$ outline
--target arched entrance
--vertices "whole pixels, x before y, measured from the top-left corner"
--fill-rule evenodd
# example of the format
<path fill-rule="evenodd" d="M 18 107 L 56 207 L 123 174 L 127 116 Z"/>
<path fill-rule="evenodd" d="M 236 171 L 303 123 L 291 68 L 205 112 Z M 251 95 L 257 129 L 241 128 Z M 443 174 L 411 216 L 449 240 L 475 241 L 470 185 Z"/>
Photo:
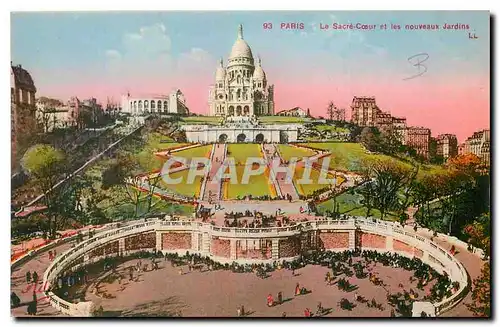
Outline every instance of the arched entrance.
<path fill-rule="evenodd" d="M 219 141 L 219 143 L 226 143 L 228 137 L 227 134 L 221 134 L 218 139 Z"/>
<path fill-rule="evenodd" d="M 236 110 L 236 114 L 237 116 L 241 116 L 242 114 L 242 108 L 241 106 L 237 106 Z"/>
<path fill-rule="evenodd" d="M 238 135 L 237 138 L 237 142 L 240 143 L 245 142 L 246 138 L 246 135 L 242 133 Z"/>
<path fill-rule="evenodd" d="M 245 116 L 249 115 L 249 106 L 244 106 L 244 111 L 243 111 Z"/>
<path fill-rule="evenodd" d="M 288 133 L 284 131 L 280 131 L 280 143 L 288 143 Z"/>
<path fill-rule="evenodd" d="M 229 106 L 228 113 L 229 115 L 233 116 L 234 114 L 234 106 Z"/>
<path fill-rule="evenodd" d="M 264 140 L 264 135 L 261 133 L 260 133 L 256 135 L 255 140 L 256 143 L 262 143 Z"/>

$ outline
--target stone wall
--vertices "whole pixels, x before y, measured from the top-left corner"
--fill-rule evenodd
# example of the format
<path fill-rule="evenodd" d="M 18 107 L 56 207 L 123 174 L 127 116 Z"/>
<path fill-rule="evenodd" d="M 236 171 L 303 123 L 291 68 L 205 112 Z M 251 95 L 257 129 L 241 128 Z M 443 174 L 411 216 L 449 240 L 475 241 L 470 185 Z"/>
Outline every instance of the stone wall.
<path fill-rule="evenodd" d="M 370 233 L 361 232 L 360 239 L 361 243 L 361 247 L 366 248 L 386 248 L 386 237 L 384 236 L 379 235 Z"/>
<path fill-rule="evenodd" d="M 300 238 L 296 236 L 291 236 L 286 239 L 279 240 L 279 257 L 282 258 L 293 257 L 299 255 L 301 247 Z"/>
<path fill-rule="evenodd" d="M 191 241 L 192 243 L 191 233 L 175 232 L 170 232 L 166 233 L 162 233 L 162 250 L 174 250 L 187 249 L 191 249 Z"/>
<path fill-rule="evenodd" d="M 117 240 L 112 242 L 111 242 L 90 251 L 89 255 L 89 259 L 106 255 L 115 254 L 119 252 L 119 241 Z"/>
<path fill-rule="evenodd" d="M 147 233 L 143 233 L 131 236 L 125 238 L 125 251 L 143 249 L 151 248 L 155 248 L 156 244 L 156 233 L 154 232 L 149 232 Z"/>
<path fill-rule="evenodd" d="M 230 256 L 230 240 L 228 239 L 212 238 L 211 247 L 211 253 L 215 256 L 229 258 Z"/>
<path fill-rule="evenodd" d="M 413 254 L 413 247 L 409 245 L 408 244 L 398 240 L 393 240 L 393 249 L 396 251 L 400 251 L 405 252 L 409 254 Z"/>
<path fill-rule="evenodd" d="M 247 259 L 255 259 L 264 260 L 271 259 L 272 255 L 271 252 L 272 244 L 272 240 L 267 240 L 263 241 L 259 240 L 255 241 L 251 240 L 250 244 L 245 240 L 241 240 L 236 242 L 236 258 Z"/>
<path fill-rule="evenodd" d="M 331 232 L 322 230 L 319 234 L 319 246 L 324 249 L 328 249 L 349 248 L 349 232 Z"/>

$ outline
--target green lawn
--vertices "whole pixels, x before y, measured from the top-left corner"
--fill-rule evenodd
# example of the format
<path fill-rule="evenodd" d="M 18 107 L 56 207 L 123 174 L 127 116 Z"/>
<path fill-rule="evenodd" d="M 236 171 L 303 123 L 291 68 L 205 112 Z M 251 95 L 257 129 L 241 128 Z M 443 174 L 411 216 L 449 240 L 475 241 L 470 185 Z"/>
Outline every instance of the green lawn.
<path fill-rule="evenodd" d="M 161 151 L 172 149 L 175 149 L 190 145 L 190 143 L 185 143 L 167 142 L 163 142 L 165 143 L 160 143 L 157 145 L 157 149 Z"/>
<path fill-rule="evenodd" d="M 237 165 L 245 165 L 247 158 L 252 157 L 261 158 L 262 156 L 261 150 L 259 144 L 228 144 L 227 149 L 227 157 L 233 157 Z"/>
<path fill-rule="evenodd" d="M 315 149 L 326 150 L 331 152 L 329 165 L 330 169 L 334 169 L 348 171 L 359 171 L 362 169 L 364 161 L 377 159 L 382 160 L 398 160 L 396 158 L 381 154 L 371 154 L 367 153 L 362 145 L 358 143 L 334 142 L 330 142 L 326 143 L 303 143 L 301 144 Z M 322 165 L 323 159 L 321 159 L 317 162 Z M 410 166 L 409 164 L 401 162 L 402 164 Z"/>
<path fill-rule="evenodd" d="M 209 116 L 191 116 L 189 117 L 185 117 L 181 120 L 187 124 L 200 124 L 217 125 L 221 123 L 222 119 L 221 117 Z"/>
<path fill-rule="evenodd" d="M 264 173 L 259 175 L 250 176 L 248 184 L 242 184 L 242 179 L 245 166 L 236 166 L 237 178 L 238 184 L 232 184 L 228 181 L 224 183 L 222 187 L 223 193 L 225 199 L 236 199 L 239 197 L 241 198 L 248 195 L 251 195 L 255 197 L 268 195 L 269 196 L 275 196 L 275 191 L 273 185 L 270 185 L 269 182 L 268 173 Z"/>
<path fill-rule="evenodd" d="M 317 190 L 322 189 L 330 185 L 332 183 L 323 183 L 322 180 L 320 184 L 319 178 L 321 172 L 315 169 L 311 169 L 310 179 L 312 182 L 311 184 L 299 183 L 298 180 L 302 179 L 304 172 L 305 168 L 299 167 L 301 168 L 296 168 L 294 178 L 294 183 L 296 187 L 299 194 L 306 196 L 310 195 Z M 337 184 L 343 183 L 344 179 L 339 176 L 337 178 Z M 327 176 L 328 179 L 333 179 L 334 175 L 329 173 Z"/>
<path fill-rule="evenodd" d="M 278 123 L 276 124 L 283 123 L 301 123 L 308 122 L 312 119 L 308 118 L 297 117 L 281 116 L 262 116 L 258 118 L 261 123 L 265 124 L 269 124 Z"/>
<path fill-rule="evenodd" d="M 336 132 L 342 133 L 349 132 L 349 130 L 345 128 L 338 127 L 331 125 L 325 124 L 321 124 L 319 125 L 315 125 L 313 128 L 321 132 L 325 131 Z"/>
<path fill-rule="evenodd" d="M 282 158 L 285 161 L 290 161 L 291 157 L 296 157 L 297 159 L 301 159 L 305 157 L 309 157 L 314 155 L 317 153 L 316 152 L 310 149 L 304 148 L 300 148 L 288 145 L 282 144 L 278 144 L 277 146 Z"/>
<path fill-rule="evenodd" d="M 184 150 L 173 152 L 170 154 L 173 156 L 179 157 L 183 157 L 187 159 L 198 157 L 203 157 L 208 158 L 210 154 L 211 149 L 212 145 L 203 145 L 201 146 L 195 147 Z"/>
<path fill-rule="evenodd" d="M 162 177 L 160 181 L 160 187 L 164 187 L 178 194 L 191 197 L 198 197 L 200 192 L 201 186 L 201 176 L 196 176 L 192 184 L 188 184 L 188 179 L 189 169 L 184 170 L 173 173 L 170 174 L 170 178 L 175 179 L 181 177 L 182 179 L 181 183 L 177 184 L 167 184 Z"/>

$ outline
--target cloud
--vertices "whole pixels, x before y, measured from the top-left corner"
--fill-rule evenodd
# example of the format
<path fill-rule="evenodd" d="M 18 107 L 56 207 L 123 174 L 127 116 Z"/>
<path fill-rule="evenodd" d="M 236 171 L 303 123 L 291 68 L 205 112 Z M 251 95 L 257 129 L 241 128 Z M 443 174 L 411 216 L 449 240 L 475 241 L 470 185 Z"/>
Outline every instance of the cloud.
<path fill-rule="evenodd" d="M 110 49 L 105 51 L 105 56 L 110 59 L 121 59 L 121 53 L 119 51 L 112 49 Z"/>
<path fill-rule="evenodd" d="M 197 47 L 193 47 L 187 52 L 174 57 L 172 50 L 173 47 L 172 40 L 164 24 L 160 23 L 141 27 L 138 31 L 125 33 L 122 37 L 122 43 L 120 49 L 110 49 L 105 51 L 106 66 L 107 72 L 114 81 L 118 82 L 124 79 L 126 80 L 157 79 L 173 78 L 179 73 L 183 73 L 187 71 L 192 72 L 203 63 L 205 64 L 209 63 L 210 55 L 207 51 Z"/>

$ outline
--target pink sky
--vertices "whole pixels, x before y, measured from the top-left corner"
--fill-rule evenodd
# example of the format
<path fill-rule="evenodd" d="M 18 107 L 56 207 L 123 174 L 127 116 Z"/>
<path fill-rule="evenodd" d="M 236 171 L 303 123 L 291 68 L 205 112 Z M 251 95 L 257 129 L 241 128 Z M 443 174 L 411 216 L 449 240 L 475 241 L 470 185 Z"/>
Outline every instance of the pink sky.
<path fill-rule="evenodd" d="M 408 126 L 424 126 L 430 128 L 433 136 L 445 133 L 456 134 L 461 143 L 474 132 L 489 127 L 490 123 L 489 78 L 485 76 L 448 76 L 441 78 L 434 78 L 423 76 L 407 81 L 389 76 L 381 77 L 358 77 L 354 80 L 347 75 L 328 80 L 321 75 L 311 75 L 305 80 L 295 76 L 287 76 L 286 80 L 280 79 L 271 79 L 270 82 L 275 84 L 275 101 L 276 111 L 297 106 L 310 109 L 312 116 L 326 116 L 326 105 L 332 99 L 338 106 L 345 107 L 348 119 L 351 113 L 350 106 L 353 96 L 375 96 L 379 107 L 395 116 L 407 117 Z M 188 105 L 192 112 L 204 114 L 208 113 L 208 89 L 212 81 L 204 75 L 198 79 L 188 78 L 175 78 L 175 84 L 164 80 L 149 80 L 146 84 L 136 80 L 129 83 L 121 82 L 126 88 L 107 82 L 77 85 L 73 84 L 60 85 L 45 85 L 39 94 L 54 96 L 64 99 L 76 94 L 82 99 L 93 95 L 105 104 L 108 95 L 116 100 L 129 89 L 132 93 L 167 93 L 176 86 L 185 94 Z M 285 76 L 285 72 L 276 75 Z"/>

